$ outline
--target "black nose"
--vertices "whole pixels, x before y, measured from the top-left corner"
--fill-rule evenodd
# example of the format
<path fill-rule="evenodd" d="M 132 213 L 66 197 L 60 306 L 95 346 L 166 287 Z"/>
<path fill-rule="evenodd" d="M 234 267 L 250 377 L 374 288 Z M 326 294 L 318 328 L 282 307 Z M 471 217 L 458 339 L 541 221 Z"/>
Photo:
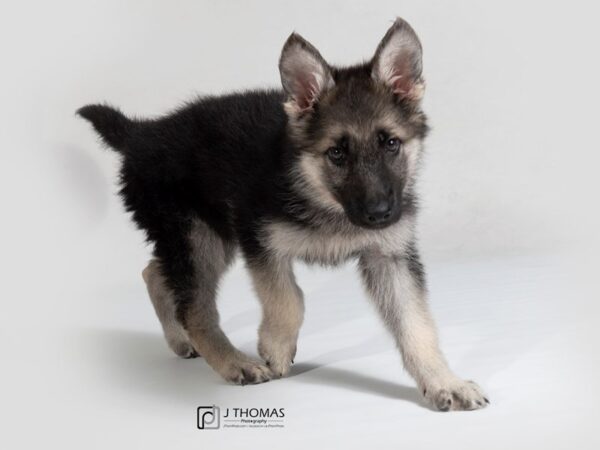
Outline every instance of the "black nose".
<path fill-rule="evenodd" d="M 375 225 L 383 223 L 391 217 L 392 213 L 391 202 L 387 199 L 381 199 L 377 201 L 367 204 L 364 211 L 365 219 L 367 223 Z"/>

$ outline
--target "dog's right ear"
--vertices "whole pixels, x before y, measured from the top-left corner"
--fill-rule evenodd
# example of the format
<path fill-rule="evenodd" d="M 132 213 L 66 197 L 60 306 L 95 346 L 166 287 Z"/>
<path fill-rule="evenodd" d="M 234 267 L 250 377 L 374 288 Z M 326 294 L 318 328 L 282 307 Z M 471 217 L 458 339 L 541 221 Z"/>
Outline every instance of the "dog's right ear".
<path fill-rule="evenodd" d="M 298 34 L 293 33 L 287 40 L 283 47 L 279 63 L 279 68 L 283 87 L 289 98 L 291 107 L 299 113 L 310 110 L 324 91 L 334 85 L 330 68 L 316 48 Z"/>

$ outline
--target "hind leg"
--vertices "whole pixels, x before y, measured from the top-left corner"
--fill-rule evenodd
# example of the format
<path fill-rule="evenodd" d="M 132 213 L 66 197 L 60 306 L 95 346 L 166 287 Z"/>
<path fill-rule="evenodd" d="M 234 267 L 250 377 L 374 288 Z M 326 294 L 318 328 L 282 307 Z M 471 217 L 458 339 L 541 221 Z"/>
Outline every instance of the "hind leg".
<path fill-rule="evenodd" d="M 232 260 L 235 252 L 235 246 L 231 243 L 224 241 L 202 222 L 196 221 L 183 239 L 170 236 L 171 242 L 167 245 L 157 245 L 157 251 L 161 254 L 161 268 L 174 295 L 175 318 L 181 325 L 194 348 L 205 359 L 207 363 L 227 381 L 238 384 L 248 384 L 268 381 L 272 375 L 270 369 L 262 362 L 249 357 L 234 347 L 219 325 L 219 316 L 216 305 L 216 298 L 218 282 Z M 177 238 L 180 242 L 172 242 Z"/>
<path fill-rule="evenodd" d="M 165 338 L 169 346 L 174 353 L 183 358 L 193 358 L 199 356 L 192 345 L 184 328 L 176 319 L 176 310 L 173 292 L 166 286 L 166 281 L 161 272 L 159 263 L 156 259 L 149 262 L 148 266 L 143 270 L 142 275 L 147 287 L 148 293 L 161 324 Z"/>

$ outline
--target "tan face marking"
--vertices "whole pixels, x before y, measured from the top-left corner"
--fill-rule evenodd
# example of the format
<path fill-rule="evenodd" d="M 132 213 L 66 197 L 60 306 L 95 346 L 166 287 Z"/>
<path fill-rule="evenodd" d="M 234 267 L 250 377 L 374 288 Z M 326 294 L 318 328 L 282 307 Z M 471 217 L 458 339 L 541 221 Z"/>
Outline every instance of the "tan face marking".
<path fill-rule="evenodd" d="M 300 158 L 298 165 L 295 169 L 294 177 L 297 185 L 301 192 L 309 199 L 322 207 L 333 211 L 340 212 L 344 211 L 342 206 L 336 199 L 325 183 L 324 176 L 324 167 L 325 162 L 324 157 L 320 154 L 304 153 Z"/>

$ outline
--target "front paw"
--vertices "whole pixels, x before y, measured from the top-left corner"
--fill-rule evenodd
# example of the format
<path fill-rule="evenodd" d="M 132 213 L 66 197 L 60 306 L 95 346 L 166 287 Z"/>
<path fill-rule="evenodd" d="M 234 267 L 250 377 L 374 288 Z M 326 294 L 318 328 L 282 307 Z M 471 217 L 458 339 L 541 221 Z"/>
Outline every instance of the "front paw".
<path fill-rule="evenodd" d="M 293 362 L 296 352 L 296 339 L 281 339 L 279 340 L 267 337 L 261 337 L 258 348 L 258 352 L 262 359 L 264 360 L 275 376 L 282 377 L 288 374 L 294 361 Z"/>
<path fill-rule="evenodd" d="M 247 356 L 241 352 L 237 352 L 225 360 L 215 368 L 220 375 L 227 381 L 231 383 L 240 385 L 255 384 L 266 382 L 273 378 L 273 374 L 269 367 L 261 362 Z"/>
<path fill-rule="evenodd" d="M 449 381 L 433 382 L 428 386 L 423 388 L 423 394 L 430 404 L 436 409 L 440 411 L 474 410 L 484 408 L 490 403 L 480 387 L 474 381 L 466 381 L 458 379 L 448 380 Z"/>

